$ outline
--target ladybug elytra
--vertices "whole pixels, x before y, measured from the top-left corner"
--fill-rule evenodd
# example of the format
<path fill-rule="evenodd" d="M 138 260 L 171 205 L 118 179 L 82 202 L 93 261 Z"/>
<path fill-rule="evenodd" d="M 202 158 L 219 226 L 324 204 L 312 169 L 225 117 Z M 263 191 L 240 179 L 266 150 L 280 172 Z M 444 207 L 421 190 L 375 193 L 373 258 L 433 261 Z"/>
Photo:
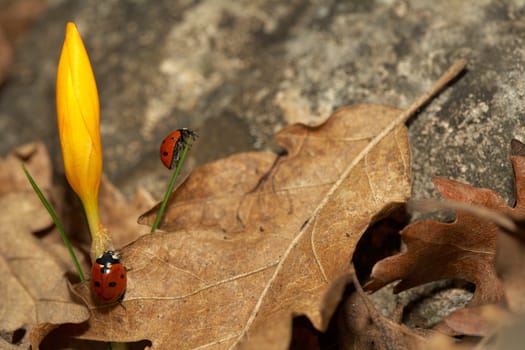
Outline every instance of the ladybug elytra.
<path fill-rule="evenodd" d="M 97 258 L 92 267 L 91 282 L 93 290 L 98 298 L 102 301 L 108 303 L 114 302 L 120 299 L 124 294 L 126 289 L 127 279 L 126 271 L 120 260 L 119 254 L 114 251 L 106 251 L 98 258 Z"/>
<path fill-rule="evenodd" d="M 176 163 L 179 159 L 181 153 L 186 145 L 191 139 L 195 139 L 198 135 L 193 131 L 186 128 L 181 128 L 183 129 L 178 129 L 172 132 L 167 136 L 163 140 L 160 147 L 160 156 L 161 160 L 165 167 L 172 170 Z"/>

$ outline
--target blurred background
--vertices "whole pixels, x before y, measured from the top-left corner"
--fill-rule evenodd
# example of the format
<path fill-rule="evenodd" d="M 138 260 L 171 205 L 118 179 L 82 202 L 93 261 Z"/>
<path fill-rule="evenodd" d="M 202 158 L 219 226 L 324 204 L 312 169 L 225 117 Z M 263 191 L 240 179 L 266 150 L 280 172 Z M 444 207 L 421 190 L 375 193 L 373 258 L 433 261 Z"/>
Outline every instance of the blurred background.
<path fill-rule="evenodd" d="M 102 139 L 106 174 L 129 198 L 137 186 L 145 187 L 159 199 L 171 174 L 159 163 L 158 150 L 161 140 L 173 129 L 187 127 L 196 130 L 200 136 L 194 144 L 185 167 L 185 173 L 199 165 L 241 151 L 279 149 L 272 139 L 273 134 L 286 125 L 298 122 L 314 125 L 323 122 L 337 107 L 357 103 L 389 104 L 403 109 L 422 94 L 456 58 L 468 58 L 468 72 L 409 122 L 413 161 L 415 197 L 436 195 L 430 180 L 436 174 L 495 189 L 511 200 L 513 192 L 508 147 L 513 136 L 523 140 L 524 122 L 525 3 L 521 1 L 477 0 L 458 1 L 336 0 L 287 1 L 169 0 L 149 1 L 131 0 L 95 2 L 56 0 L 0 0 L 0 152 L 2 156 L 18 145 L 36 141 L 44 142 L 52 156 L 58 176 L 62 176 L 61 156 L 56 127 L 54 93 L 56 67 L 67 20 L 76 22 L 90 55 L 100 94 Z"/>

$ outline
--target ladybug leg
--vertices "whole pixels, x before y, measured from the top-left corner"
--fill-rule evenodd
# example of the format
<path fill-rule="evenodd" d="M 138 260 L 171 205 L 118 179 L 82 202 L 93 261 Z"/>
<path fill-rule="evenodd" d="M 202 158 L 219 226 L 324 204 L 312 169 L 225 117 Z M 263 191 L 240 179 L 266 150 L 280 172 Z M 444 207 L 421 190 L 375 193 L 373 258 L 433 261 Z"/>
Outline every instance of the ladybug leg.
<path fill-rule="evenodd" d="M 176 161 L 178 162 L 186 144 L 185 142 L 177 142 L 175 146 L 175 151 L 174 151 L 176 155 L 175 160 Z"/>
<path fill-rule="evenodd" d="M 198 136 L 199 135 L 195 132 L 191 130 L 187 129 L 186 131 L 181 134 L 181 147 L 180 149 L 181 153 L 182 151 L 186 145 L 187 144 L 189 143 L 189 147 L 191 148 L 192 144 L 190 141 L 194 141 Z"/>
<path fill-rule="evenodd" d="M 184 129 L 182 133 L 181 134 L 181 139 L 183 143 L 187 143 L 191 140 L 195 140 L 198 136 L 198 135 L 195 131 L 188 129 Z"/>
<path fill-rule="evenodd" d="M 123 303 L 123 299 L 124 295 L 122 296 L 121 296 L 117 302 L 124 310 L 124 311 L 128 311 L 127 310 L 124 304 Z"/>

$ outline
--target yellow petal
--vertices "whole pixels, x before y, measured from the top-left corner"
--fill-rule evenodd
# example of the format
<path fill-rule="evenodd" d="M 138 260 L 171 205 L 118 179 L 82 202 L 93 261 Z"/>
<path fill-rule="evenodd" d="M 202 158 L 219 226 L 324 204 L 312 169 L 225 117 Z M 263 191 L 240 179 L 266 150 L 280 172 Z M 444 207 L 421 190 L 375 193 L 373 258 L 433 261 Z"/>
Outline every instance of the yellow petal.
<path fill-rule="evenodd" d="M 66 176 L 72 188 L 78 195 L 83 203 L 87 215 L 91 233 L 94 234 L 98 229 L 99 224 L 98 211 L 98 193 L 102 171 L 102 154 L 100 138 L 98 93 L 92 69 L 85 47 L 74 23 L 67 23 L 66 35 L 61 54 L 57 71 L 56 92 L 57 119 Z"/>

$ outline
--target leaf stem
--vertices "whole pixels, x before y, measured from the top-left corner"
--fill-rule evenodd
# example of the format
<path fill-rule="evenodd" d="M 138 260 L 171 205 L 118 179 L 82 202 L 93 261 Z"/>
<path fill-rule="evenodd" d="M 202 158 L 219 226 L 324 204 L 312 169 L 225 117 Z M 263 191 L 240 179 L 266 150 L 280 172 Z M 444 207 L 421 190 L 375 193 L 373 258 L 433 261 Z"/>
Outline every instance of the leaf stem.
<path fill-rule="evenodd" d="M 50 215 L 58 230 L 67 248 L 76 268 L 81 281 L 85 281 L 85 276 L 82 270 L 78 260 L 75 254 L 71 244 L 57 215 L 53 208 L 40 189 L 26 168 L 24 164 L 22 164 L 22 168 L 28 179 L 33 189 Z"/>
<path fill-rule="evenodd" d="M 181 170 L 188 151 L 190 147 L 191 141 L 185 142 L 185 146 L 179 160 L 178 159 L 177 165 L 164 196 L 163 200 L 159 209 L 156 217 L 151 229 L 150 233 L 154 233 L 160 223 L 161 219 L 163 215 L 168 201 L 173 190 L 178 176 Z"/>

